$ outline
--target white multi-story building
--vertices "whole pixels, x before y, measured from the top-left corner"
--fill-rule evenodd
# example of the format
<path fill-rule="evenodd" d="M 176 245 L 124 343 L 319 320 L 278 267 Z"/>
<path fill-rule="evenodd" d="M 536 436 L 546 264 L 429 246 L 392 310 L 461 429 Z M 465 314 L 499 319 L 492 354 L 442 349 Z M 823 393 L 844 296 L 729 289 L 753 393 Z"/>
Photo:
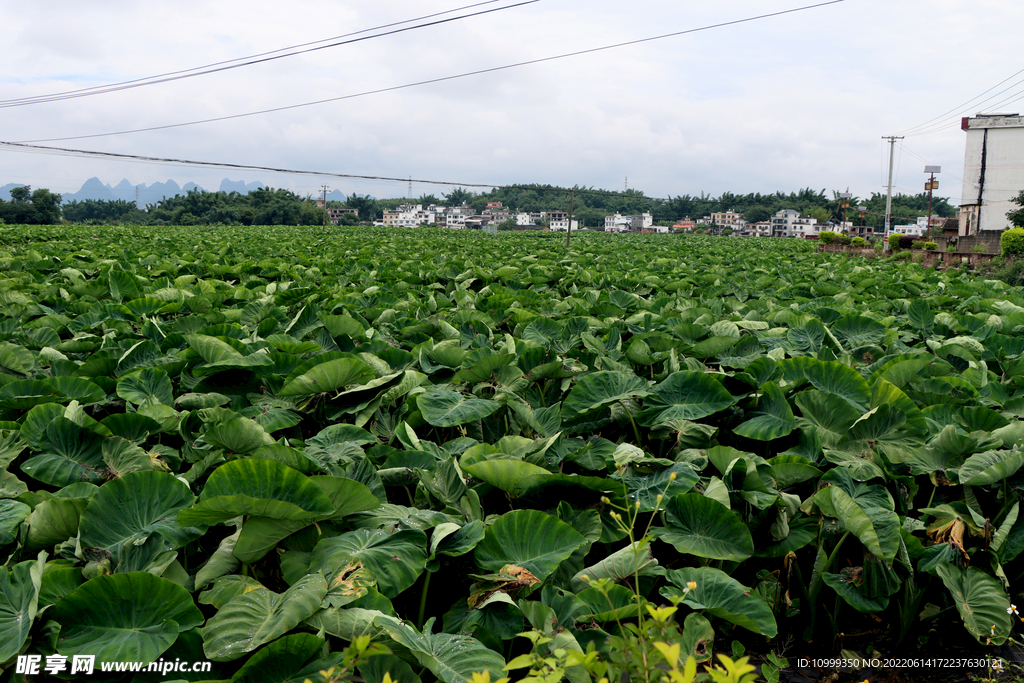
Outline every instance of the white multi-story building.
<path fill-rule="evenodd" d="M 465 228 L 466 219 L 474 215 L 476 211 L 465 203 L 460 206 L 448 208 L 444 214 L 446 228 Z"/>
<path fill-rule="evenodd" d="M 741 232 L 745 223 L 742 215 L 733 211 L 711 213 L 712 221 L 719 231 L 725 228 L 730 228 L 735 232 Z"/>
<path fill-rule="evenodd" d="M 778 212 L 771 218 L 771 237 L 794 237 L 803 238 L 817 236 L 819 232 L 819 227 L 816 219 L 802 217 L 797 210 L 786 209 Z"/>
<path fill-rule="evenodd" d="M 631 217 L 621 215 L 617 213 L 613 215 L 606 215 L 604 228 L 605 232 L 625 232 L 630 230 L 631 226 Z"/>
<path fill-rule="evenodd" d="M 639 215 L 632 215 L 624 216 L 617 213 L 613 215 L 606 215 L 604 230 L 607 232 L 617 232 L 638 231 L 651 228 L 653 225 L 653 218 L 651 213 L 647 212 Z"/>
<path fill-rule="evenodd" d="M 389 227 L 415 227 L 427 224 L 433 224 L 435 221 L 435 213 L 428 210 L 423 210 L 422 205 L 415 205 L 407 204 L 398 206 L 395 210 L 384 210 L 383 215 L 383 225 Z"/>
<path fill-rule="evenodd" d="M 570 223 L 567 215 L 563 218 L 552 218 L 549 225 L 551 231 L 567 231 Z M 577 220 L 573 218 L 572 223 L 572 230 L 579 230 L 579 224 Z"/>
<path fill-rule="evenodd" d="M 909 225 L 893 226 L 890 232 L 904 235 L 908 235 L 917 237 L 921 237 L 927 234 L 927 226 L 919 224 L 907 224 Z"/>
<path fill-rule="evenodd" d="M 744 223 L 743 228 L 738 233 L 734 233 L 742 236 L 763 237 L 769 237 L 772 233 L 772 223 L 769 221 L 759 221 L 761 222 L 749 223 Z"/>
<path fill-rule="evenodd" d="M 966 142 L 959 235 L 969 235 L 987 231 L 1001 231 L 1013 226 L 1006 216 L 1007 212 L 1019 208 L 1011 201 L 1024 187 L 1024 117 L 1017 114 L 994 114 L 963 118 L 961 127 L 966 133 Z"/>

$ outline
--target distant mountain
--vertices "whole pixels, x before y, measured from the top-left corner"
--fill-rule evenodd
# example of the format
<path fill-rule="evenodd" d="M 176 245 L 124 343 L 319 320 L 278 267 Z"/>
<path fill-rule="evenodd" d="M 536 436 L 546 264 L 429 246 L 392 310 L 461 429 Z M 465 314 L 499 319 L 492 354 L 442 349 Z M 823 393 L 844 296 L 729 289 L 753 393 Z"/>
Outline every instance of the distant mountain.
<path fill-rule="evenodd" d="M 144 183 L 134 185 L 124 178 L 114 186 L 102 182 L 97 176 L 86 180 L 78 192 L 62 194 L 63 202 L 93 200 L 122 200 L 136 202 L 141 207 L 157 203 L 162 199 L 188 193 L 191 189 L 204 190 L 194 182 L 188 182 L 183 186 L 179 186 L 172 178 L 165 182 L 157 182 L 148 186 Z M 219 192 L 237 192 L 244 195 L 267 186 L 259 181 L 247 183 L 242 180 L 236 181 L 226 178 L 220 182 Z M 0 187 L 0 199 L 9 200 L 11 189 L 25 185 L 21 183 L 11 183 Z M 338 190 L 333 190 L 326 196 L 329 201 L 346 201 L 348 196 Z"/>
<path fill-rule="evenodd" d="M 221 181 L 220 187 L 220 191 L 225 193 L 236 192 L 243 195 L 265 187 L 262 182 L 256 181 L 248 184 L 241 180 L 235 181 L 226 178 Z"/>
<path fill-rule="evenodd" d="M 115 186 L 104 183 L 95 176 L 86 181 L 78 192 L 62 194 L 64 203 L 72 201 L 99 200 L 122 200 L 136 202 L 143 207 L 149 204 L 154 204 L 163 198 L 185 193 L 188 189 L 183 189 L 173 180 L 169 180 L 165 183 L 158 182 L 148 187 L 145 183 L 133 185 L 125 178 Z M 186 188 L 199 188 L 193 183 L 189 183 Z"/>
<path fill-rule="evenodd" d="M 22 187 L 25 185 L 21 183 L 11 183 L 6 185 L 0 186 L 0 199 L 6 201 L 10 200 L 10 190 L 11 190 L 17 187 Z"/>
<path fill-rule="evenodd" d="M 104 183 L 94 176 L 86 181 L 78 192 L 62 194 L 65 203 L 74 200 L 80 201 L 89 200 L 123 200 L 135 202 L 141 207 L 157 203 L 162 199 L 186 193 L 193 189 L 204 191 L 202 187 L 191 181 L 180 187 L 172 178 L 165 182 L 157 182 L 148 186 L 144 183 L 133 185 L 126 179 L 122 179 L 115 187 Z M 259 181 L 249 183 L 224 178 L 220 184 L 220 191 L 246 194 L 266 186 Z M 11 188 L 19 186 L 19 183 L 0 187 L 0 198 L 7 199 Z"/>

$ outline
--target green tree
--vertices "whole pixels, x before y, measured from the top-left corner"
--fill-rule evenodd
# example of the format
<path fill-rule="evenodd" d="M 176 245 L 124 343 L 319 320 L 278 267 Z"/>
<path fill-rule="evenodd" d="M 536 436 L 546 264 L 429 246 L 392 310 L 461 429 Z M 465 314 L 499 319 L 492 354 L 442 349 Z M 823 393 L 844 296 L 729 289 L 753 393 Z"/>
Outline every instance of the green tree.
<path fill-rule="evenodd" d="M 60 222 L 62 217 L 60 206 L 62 199 L 61 195 L 42 188 L 32 191 L 30 186 L 14 187 L 10 192 L 11 201 L 7 202 L 0 201 L 0 221 L 5 223 L 28 224 L 52 224 Z"/>
<path fill-rule="evenodd" d="M 823 224 L 831 220 L 832 216 L 828 210 L 822 207 L 812 207 L 803 212 L 805 216 L 817 219 L 818 224 Z"/>
<path fill-rule="evenodd" d="M 773 214 L 773 212 L 764 206 L 752 206 L 743 212 L 743 219 L 748 223 L 755 223 L 769 220 Z"/>
<path fill-rule="evenodd" d="M 450 206 L 458 206 L 465 202 L 466 203 L 470 202 L 476 195 L 462 188 L 456 188 L 451 192 L 444 195 L 446 204 Z"/>
<path fill-rule="evenodd" d="M 1018 206 L 1023 207 L 1007 213 L 1007 217 L 1015 227 L 1024 227 L 1024 190 L 1020 190 L 1022 191 L 1014 198 L 1011 201 Z"/>
<path fill-rule="evenodd" d="M 356 194 L 352 194 L 346 201 L 346 207 L 356 209 L 358 213 L 359 222 L 372 222 L 375 218 L 378 212 L 377 201 L 371 198 L 367 195 L 360 196 Z"/>

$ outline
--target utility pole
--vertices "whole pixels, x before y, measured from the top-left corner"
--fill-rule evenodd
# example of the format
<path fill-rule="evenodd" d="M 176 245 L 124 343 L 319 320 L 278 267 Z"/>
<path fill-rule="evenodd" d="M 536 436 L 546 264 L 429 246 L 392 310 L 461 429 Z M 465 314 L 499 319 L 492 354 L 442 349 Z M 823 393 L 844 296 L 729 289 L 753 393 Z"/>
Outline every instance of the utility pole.
<path fill-rule="evenodd" d="M 933 190 L 938 189 L 939 184 L 935 177 L 935 173 L 941 172 L 941 166 L 936 166 L 926 165 L 924 171 L 930 174 L 929 181 L 924 185 L 929 194 L 929 204 L 927 225 L 928 235 L 931 239 L 933 236 L 933 229 L 931 224 L 932 212 L 932 194 Z"/>
<path fill-rule="evenodd" d="M 322 184 L 323 196 L 323 230 L 326 231 L 326 227 L 328 211 L 326 201 L 327 192 L 329 188 L 328 184 Z"/>
<path fill-rule="evenodd" d="M 574 204 L 574 187 L 570 191 L 570 207 L 568 216 L 567 235 L 566 247 L 568 248 L 570 244 L 571 235 L 572 227 L 572 219 Z"/>
<path fill-rule="evenodd" d="M 883 139 L 888 139 L 890 143 L 890 156 L 888 176 L 887 195 L 884 228 L 884 250 L 889 252 L 889 241 L 891 221 L 892 183 L 894 155 L 894 144 L 897 139 L 903 139 L 904 136 L 883 136 Z"/>
<path fill-rule="evenodd" d="M 412 183 L 411 176 L 409 176 L 408 186 L 407 191 L 407 195 L 410 200 L 412 199 Z"/>
<path fill-rule="evenodd" d="M 840 193 L 841 202 L 840 206 L 843 210 L 843 228 L 842 232 L 849 235 L 849 231 L 847 227 L 847 212 L 849 205 L 849 199 L 853 197 L 851 192 Z"/>

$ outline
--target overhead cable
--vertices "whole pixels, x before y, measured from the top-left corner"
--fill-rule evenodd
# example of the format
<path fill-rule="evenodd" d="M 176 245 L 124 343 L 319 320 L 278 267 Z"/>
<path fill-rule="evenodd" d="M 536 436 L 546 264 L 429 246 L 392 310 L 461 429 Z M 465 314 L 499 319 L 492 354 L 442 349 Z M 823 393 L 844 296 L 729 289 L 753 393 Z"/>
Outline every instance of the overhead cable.
<path fill-rule="evenodd" d="M 519 3 L 402 28 L 323 45 L 316 44 L 380 30 L 500 1 L 487 0 L 482 2 L 413 19 L 362 30 L 352 33 L 250 56 L 129 81 L 46 95 L 0 101 L 0 108 L 6 108 L 58 101 L 114 92 L 194 77 L 244 67 L 306 53 L 345 45 L 446 23 L 534 3 L 541 0 L 525 0 Z"/>
<path fill-rule="evenodd" d="M 56 142 L 156 131 L 235 119 L 283 111 L 351 99 L 453 80 L 588 54 L 694 33 L 760 20 L 841 3 L 846 0 L 829 0 L 824 2 L 736 20 L 639 39 L 494 67 L 476 70 L 464 73 L 371 90 L 353 94 L 250 112 L 179 123 L 128 130 L 93 134 L 18 141 L 27 143 Z"/>

